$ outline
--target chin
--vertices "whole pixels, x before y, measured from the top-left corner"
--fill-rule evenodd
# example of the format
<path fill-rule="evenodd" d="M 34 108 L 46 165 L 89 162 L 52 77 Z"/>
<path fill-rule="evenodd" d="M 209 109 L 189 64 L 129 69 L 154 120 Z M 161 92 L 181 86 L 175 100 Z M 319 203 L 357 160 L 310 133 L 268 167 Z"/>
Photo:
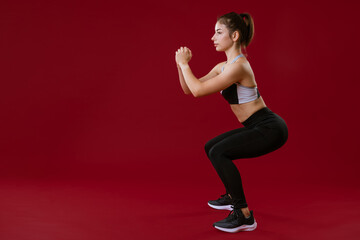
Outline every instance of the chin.
<path fill-rule="evenodd" d="M 216 47 L 216 51 L 219 52 L 225 51 L 221 48 L 219 47 L 218 47 Z"/>

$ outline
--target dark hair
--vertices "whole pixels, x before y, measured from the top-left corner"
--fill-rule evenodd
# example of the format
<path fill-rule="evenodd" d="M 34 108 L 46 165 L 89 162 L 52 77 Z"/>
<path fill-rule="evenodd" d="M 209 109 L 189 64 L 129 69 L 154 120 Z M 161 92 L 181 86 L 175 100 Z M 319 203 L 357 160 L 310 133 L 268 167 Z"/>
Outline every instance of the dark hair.
<path fill-rule="evenodd" d="M 253 38 L 254 34 L 254 23 L 252 18 L 250 14 L 248 13 L 242 13 L 238 14 L 234 12 L 230 12 L 220 17 L 218 17 L 217 21 L 222 24 L 223 24 L 228 28 L 230 36 L 236 31 L 238 31 L 240 35 L 239 39 L 237 43 L 238 43 L 240 47 L 245 48 L 249 45 Z"/>

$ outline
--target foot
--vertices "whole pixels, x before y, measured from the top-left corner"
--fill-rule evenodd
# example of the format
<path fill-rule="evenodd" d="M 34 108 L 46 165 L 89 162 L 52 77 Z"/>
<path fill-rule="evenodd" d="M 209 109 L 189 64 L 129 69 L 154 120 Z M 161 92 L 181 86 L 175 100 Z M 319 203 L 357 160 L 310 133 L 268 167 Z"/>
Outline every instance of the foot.
<path fill-rule="evenodd" d="M 257 222 L 255 220 L 253 216 L 253 211 L 250 211 L 250 216 L 247 218 L 244 216 L 240 208 L 234 208 L 234 210 L 229 214 L 227 218 L 224 219 L 213 224 L 213 226 L 217 229 L 221 231 L 233 233 L 241 231 L 251 231 L 255 230 L 257 226 Z"/>
<path fill-rule="evenodd" d="M 233 209 L 233 202 L 229 195 L 228 194 L 224 194 L 223 196 L 222 194 L 220 198 L 216 200 L 212 200 L 208 201 L 208 205 L 213 208 L 215 209 L 222 210 L 228 210 L 232 211 Z"/>

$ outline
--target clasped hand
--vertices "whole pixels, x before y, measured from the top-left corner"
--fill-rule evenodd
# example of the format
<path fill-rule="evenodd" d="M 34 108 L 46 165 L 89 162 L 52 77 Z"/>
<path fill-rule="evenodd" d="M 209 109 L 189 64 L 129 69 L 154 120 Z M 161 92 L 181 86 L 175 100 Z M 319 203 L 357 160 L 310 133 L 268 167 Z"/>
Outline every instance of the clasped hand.
<path fill-rule="evenodd" d="M 185 47 L 181 47 L 176 51 L 175 56 L 175 60 L 177 64 L 181 65 L 185 65 L 191 60 L 192 56 L 191 50 L 189 48 Z"/>

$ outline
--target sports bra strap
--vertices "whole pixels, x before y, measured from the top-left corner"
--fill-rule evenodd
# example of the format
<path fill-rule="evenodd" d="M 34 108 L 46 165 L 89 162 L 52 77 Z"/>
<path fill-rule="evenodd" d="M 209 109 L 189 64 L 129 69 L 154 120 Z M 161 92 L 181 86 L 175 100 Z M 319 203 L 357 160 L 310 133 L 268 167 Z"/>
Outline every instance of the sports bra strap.
<path fill-rule="evenodd" d="M 244 55 L 242 54 L 238 55 L 231 63 L 232 64 L 233 63 L 238 59 Z"/>
<path fill-rule="evenodd" d="M 234 63 L 238 58 L 239 60 L 239 58 L 244 56 L 245 55 L 241 54 L 236 57 L 235 58 L 230 64 Z M 223 72 L 225 65 L 223 65 L 221 71 L 222 72 Z"/>

